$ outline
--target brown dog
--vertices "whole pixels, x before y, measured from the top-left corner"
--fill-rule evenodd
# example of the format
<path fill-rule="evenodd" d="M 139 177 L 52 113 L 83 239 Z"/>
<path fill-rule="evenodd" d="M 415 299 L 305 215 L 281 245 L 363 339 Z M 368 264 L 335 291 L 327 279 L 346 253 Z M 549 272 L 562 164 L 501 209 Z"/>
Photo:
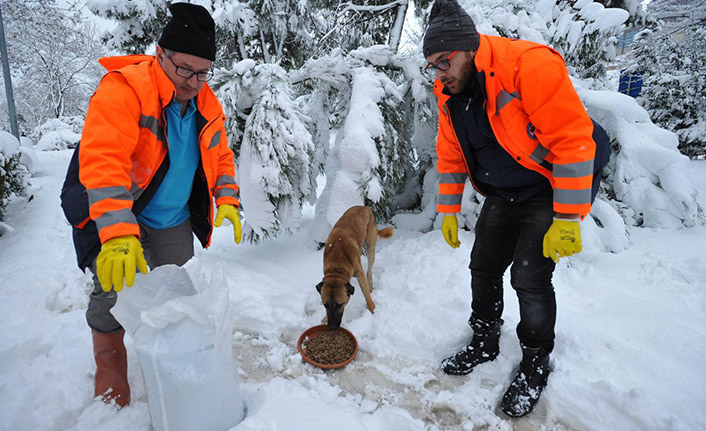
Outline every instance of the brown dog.
<path fill-rule="evenodd" d="M 326 310 L 324 321 L 332 329 L 338 328 L 341 322 L 344 309 L 355 289 L 349 282 L 354 275 L 358 281 L 366 301 L 368 310 L 373 314 L 375 306 L 370 293 L 373 289 L 372 276 L 372 269 L 375 258 L 375 246 L 377 237 L 390 238 L 395 230 L 391 226 L 378 231 L 372 210 L 366 206 L 355 206 L 348 209 L 335 224 L 325 243 L 323 271 L 324 275 L 323 280 L 315 286 L 321 296 L 321 300 Z M 363 251 L 367 254 L 368 262 L 367 274 L 363 269 L 360 256 Z"/>

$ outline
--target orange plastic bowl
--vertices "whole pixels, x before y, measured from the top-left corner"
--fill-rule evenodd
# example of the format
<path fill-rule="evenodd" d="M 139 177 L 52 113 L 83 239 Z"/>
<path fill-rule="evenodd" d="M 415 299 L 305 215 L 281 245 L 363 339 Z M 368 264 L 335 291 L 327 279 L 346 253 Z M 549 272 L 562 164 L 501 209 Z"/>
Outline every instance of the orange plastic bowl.
<path fill-rule="evenodd" d="M 318 325 L 310 328 L 303 332 L 299 338 L 297 344 L 297 348 L 304 360 L 310 364 L 323 369 L 335 369 L 343 367 L 351 362 L 357 356 L 358 350 L 358 342 L 354 335 L 349 331 L 341 327 L 336 330 L 344 333 L 353 341 L 354 347 L 354 352 L 348 359 L 342 362 L 334 364 L 321 364 L 311 359 L 307 354 L 303 346 L 304 340 L 307 338 L 315 338 L 322 331 L 328 329 L 328 325 Z"/>

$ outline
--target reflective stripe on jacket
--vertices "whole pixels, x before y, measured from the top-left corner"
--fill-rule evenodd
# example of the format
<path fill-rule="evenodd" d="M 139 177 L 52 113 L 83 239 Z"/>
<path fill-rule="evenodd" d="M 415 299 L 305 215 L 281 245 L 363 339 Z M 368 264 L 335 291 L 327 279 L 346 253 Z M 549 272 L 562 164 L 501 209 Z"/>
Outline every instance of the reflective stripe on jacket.
<path fill-rule="evenodd" d="M 578 214 L 584 217 L 590 212 L 593 169 L 596 146 L 592 138 L 593 125 L 572 84 L 562 57 L 552 48 L 532 42 L 482 35 L 479 48 L 474 60 L 477 70 L 485 73 L 486 109 L 492 129 L 500 145 L 521 165 L 544 175 L 550 182 L 554 191 L 554 209 L 556 213 Z M 434 83 L 434 92 L 438 99 L 439 127 L 437 140 L 438 170 L 440 174 L 438 212 L 445 213 L 460 212 L 465 180 L 470 171 L 459 142 L 447 103 L 451 96 L 444 91 L 444 85 L 437 79 Z"/>
<path fill-rule="evenodd" d="M 102 58 L 98 61 L 109 71 L 103 78 L 90 101 L 79 149 L 79 179 L 87 190 L 90 217 L 96 224 L 101 242 L 121 235 L 141 235 L 135 214 L 142 209 L 133 207 L 140 197 L 143 207 L 159 186 L 169 165 L 164 109 L 172 100 L 175 94 L 175 87 L 164 72 L 154 56 L 134 55 Z M 220 103 L 207 84 L 196 97 L 198 139 L 201 159 L 194 178 L 184 178 L 185 182 L 193 181 L 193 190 L 189 202 L 193 230 L 203 246 L 208 247 L 212 230 L 213 210 L 212 200 L 215 196 L 216 205 L 227 204 L 238 206 L 233 153 L 228 146 L 224 125 L 225 119 Z"/>

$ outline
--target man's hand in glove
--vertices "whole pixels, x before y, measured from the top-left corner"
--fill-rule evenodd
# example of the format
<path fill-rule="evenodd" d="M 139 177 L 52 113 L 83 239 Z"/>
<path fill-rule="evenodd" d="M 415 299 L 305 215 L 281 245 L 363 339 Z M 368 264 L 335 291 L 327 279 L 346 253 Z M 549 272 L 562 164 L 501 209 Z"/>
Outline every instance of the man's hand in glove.
<path fill-rule="evenodd" d="M 443 219 L 441 229 L 444 238 L 451 248 L 458 248 L 461 244 L 458 238 L 458 225 L 457 218 L 455 214 L 451 214 L 449 215 L 445 215 Z"/>
<path fill-rule="evenodd" d="M 110 239 L 103 244 L 96 262 L 98 278 L 103 290 L 107 292 L 113 289 L 117 292 L 123 290 L 123 279 L 128 288 L 134 284 L 136 269 L 138 269 L 144 274 L 148 273 L 148 268 L 139 239 L 131 234 Z"/>
<path fill-rule="evenodd" d="M 560 258 L 569 256 L 578 253 L 582 250 L 582 246 L 578 219 L 568 219 L 554 218 L 554 221 L 546 233 L 543 240 L 543 256 L 550 258 L 557 264 Z"/>
<path fill-rule="evenodd" d="M 242 227 L 240 218 L 238 210 L 234 205 L 223 204 L 218 207 L 214 224 L 216 227 L 220 227 L 225 217 L 233 224 L 234 232 L 234 238 L 236 243 L 238 244 L 241 242 L 242 234 Z"/>

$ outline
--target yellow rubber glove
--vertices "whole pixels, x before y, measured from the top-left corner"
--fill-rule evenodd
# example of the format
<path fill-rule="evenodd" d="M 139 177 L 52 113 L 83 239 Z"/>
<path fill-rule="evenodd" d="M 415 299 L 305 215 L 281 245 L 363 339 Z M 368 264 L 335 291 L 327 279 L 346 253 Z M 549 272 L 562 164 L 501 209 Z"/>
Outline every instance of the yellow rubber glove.
<path fill-rule="evenodd" d="M 110 239 L 103 244 L 100 252 L 97 258 L 97 274 L 103 290 L 107 292 L 113 288 L 117 293 L 123 289 L 123 279 L 128 287 L 133 286 L 137 267 L 144 274 L 148 273 L 148 269 L 141 244 L 138 238 L 132 235 L 128 235 Z"/>
<path fill-rule="evenodd" d="M 546 233 L 543 240 L 543 256 L 550 258 L 556 263 L 560 262 L 558 258 L 570 256 L 581 251 L 582 247 L 579 222 L 572 220 L 555 218 L 552 224 Z"/>
<path fill-rule="evenodd" d="M 455 214 L 445 215 L 443 219 L 441 229 L 444 238 L 451 248 L 458 248 L 461 244 L 458 238 L 458 225 L 457 218 Z"/>
<path fill-rule="evenodd" d="M 234 230 L 234 235 L 235 241 L 238 245 L 241 241 L 242 235 L 242 227 L 238 210 L 234 205 L 223 204 L 218 207 L 214 224 L 216 227 L 220 227 L 225 217 L 233 224 Z"/>

